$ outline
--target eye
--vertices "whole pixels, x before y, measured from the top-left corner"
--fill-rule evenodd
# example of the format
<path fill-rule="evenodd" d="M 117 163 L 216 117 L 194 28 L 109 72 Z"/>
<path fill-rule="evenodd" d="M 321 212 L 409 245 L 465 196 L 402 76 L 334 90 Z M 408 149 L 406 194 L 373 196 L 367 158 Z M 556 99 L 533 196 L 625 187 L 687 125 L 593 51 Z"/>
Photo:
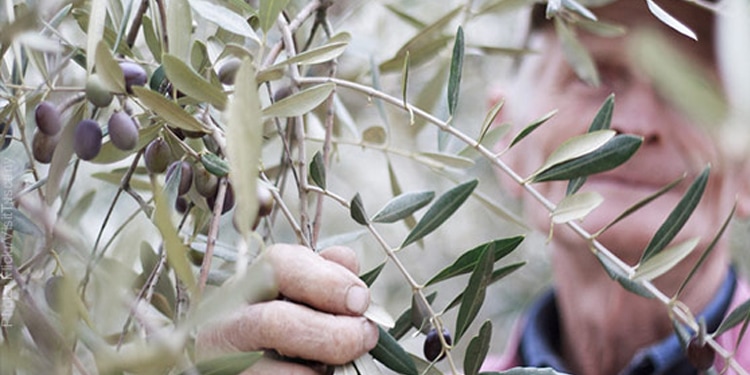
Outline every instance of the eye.
<path fill-rule="evenodd" d="M 597 64 L 600 80 L 600 89 L 608 91 L 608 93 L 614 93 L 619 92 L 627 88 L 628 85 L 631 80 L 632 74 L 629 69 L 621 65 L 607 62 L 601 62 Z"/>

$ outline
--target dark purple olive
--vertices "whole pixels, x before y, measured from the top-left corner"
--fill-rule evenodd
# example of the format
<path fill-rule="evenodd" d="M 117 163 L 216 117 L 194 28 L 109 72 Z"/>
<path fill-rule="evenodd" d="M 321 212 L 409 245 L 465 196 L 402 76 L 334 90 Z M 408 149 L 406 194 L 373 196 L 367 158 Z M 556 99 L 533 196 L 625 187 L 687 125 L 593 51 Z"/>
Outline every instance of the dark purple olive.
<path fill-rule="evenodd" d="M 124 112 L 115 112 L 110 118 L 108 122 L 108 131 L 110 139 L 113 145 L 122 150 L 126 151 L 134 149 L 136 147 L 138 140 L 138 127 L 131 117 Z"/>
<path fill-rule="evenodd" d="M 46 135 L 53 136 L 59 133 L 62 127 L 62 121 L 60 112 L 55 105 L 47 101 L 42 101 L 37 106 L 35 110 L 35 118 L 38 129 Z"/>
<path fill-rule="evenodd" d="M 222 215 L 232 209 L 235 203 L 234 194 L 232 189 L 231 184 L 228 184 L 224 198 L 222 209 Z M 207 202 L 210 209 L 213 211 L 216 201 L 216 194 L 214 196 L 207 198 Z M 217 193 L 218 195 L 218 188 Z"/>
<path fill-rule="evenodd" d="M 52 161 L 53 154 L 60 139 L 60 134 L 52 136 L 46 134 L 38 130 L 34 134 L 32 140 L 32 154 L 35 160 L 43 164 L 48 164 Z"/>
<path fill-rule="evenodd" d="M 235 81 L 236 74 L 241 64 L 241 60 L 234 58 L 230 59 L 222 65 L 218 72 L 218 77 L 221 83 L 228 85 L 233 85 Z"/>
<path fill-rule="evenodd" d="M 182 168 L 181 169 L 180 180 L 178 186 L 178 195 L 181 196 L 185 194 L 189 191 L 193 179 L 192 172 L 192 167 L 188 162 L 184 161 L 176 161 L 168 166 L 166 177 L 167 181 L 178 167 Z"/>
<path fill-rule="evenodd" d="M 701 371 L 708 370 L 714 364 L 715 356 L 715 352 L 714 348 L 704 342 L 701 343 L 697 335 L 690 340 L 686 349 L 686 355 L 690 363 L 697 369 Z"/>
<path fill-rule="evenodd" d="M 107 107 L 112 101 L 114 96 L 104 84 L 98 74 L 91 74 L 87 80 L 85 90 L 87 100 L 97 107 Z"/>
<path fill-rule="evenodd" d="M 176 211 L 180 214 L 184 214 L 187 210 L 189 205 L 188 200 L 183 197 L 177 197 L 175 203 L 175 207 Z"/>
<path fill-rule="evenodd" d="M 201 196 L 206 197 L 211 197 L 215 195 L 218 187 L 218 177 L 211 173 L 206 170 L 200 163 L 193 164 L 193 184 L 196 190 Z"/>
<path fill-rule="evenodd" d="M 10 145 L 13 135 L 13 127 L 8 124 L 4 122 L 0 121 L 0 137 L 4 138 L 0 146 L 0 151 L 7 149 Z"/>
<path fill-rule="evenodd" d="M 262 184 L 258 184 L 257 187 L 258 211 L 258 217 L 263 217 L 267 216 L 272 213 L 273 208 L 274 200 L 273 196 L 268 188 Z"/>
<path fill-rule="evenodd" d="M 144 86 L 147 81 L 147 74 L 145 70 L 139 65 L 135 63 L 126 61 L 119 63 L 121 69 L 122 69 L 125 81 L 126 88 L 128 93 L 132 93 L 132 86 Z"/>
<path fill-rule="evenodd" d="M 437 330 L 433 327 L 428 333 L 424 341 L 423 350 L 425 358 L 426 359 L 431 362 L 438 361 L 445 357 L 445 352 L 439 336 Z M 445 329 L 443 329 L 443 337 L 445 341 L 448 345 L 452 345 L 452 340 L 449 332 Z"/>
<path fill-rule="evenodd" d="M 144 153 L 144 160 L 146 168 L 152 173 L 163 173 L 167 168 L 172 159 L 170 147 L 166 141 L 161 138 L 157 138 L 148 144 Z"/>
<path fill-rule="evenodd" d="M 102 144 L 102 131 L 99 125 L 96 121 L 89 119 L 85 119 L 78 123 L 74 132 L 74 141 L 73 145 L 76 155 L 83 160 L 90 160 L 96 157 L 100 152 Z"/>

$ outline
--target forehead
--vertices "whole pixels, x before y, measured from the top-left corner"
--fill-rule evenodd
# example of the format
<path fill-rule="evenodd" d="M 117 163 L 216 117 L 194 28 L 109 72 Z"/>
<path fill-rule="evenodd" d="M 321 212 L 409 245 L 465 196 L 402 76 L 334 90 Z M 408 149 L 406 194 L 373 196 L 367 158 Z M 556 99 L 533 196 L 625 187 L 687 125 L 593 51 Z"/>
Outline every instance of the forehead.
<path fill-rule="evenodd" d="M 675 31 L 654 16 L 649 9 L 645 1 L 621 0 L 606 6 L 593 9 L 601 20 L 613 22 L 632 28 L 646 26 L 657 28 L 676 33 Z M 713 41 L 714 25 L 714 16 L 710 11 L 682 0 L 666 0 L 659 2 L 659 6 L 669 14 L 695 32 L 701 44 Z"/>
<path fill-rule="evenodd" d="M 625 35 L 620 37 L 602 37 L 586 32 L 583 28 L 579 29 L 578 37 L 592 54 L 612 58 L 626 58 L 625 47 L 629 38 L 639 30 L 648 29 L 657 31 L 668 39 L 675 46 L 699 62 L 711 66 L 715 65 L 714 48 L 714 30 L 715 16 L 711 11 L 691 4 L 683 0 L 664 0 L 659 2 L 659 6 L 669 14 L 692 30 L 697 35 L 697 41 L 679 33 L 654 16 L 649 9 L 645 1 L 629 0 L 620 0 L 605 6 L 591 8 L 601 21 L 612 23 L 625 27 L 627 31 Z M 542 27 L 536 28 L 536 34 L 544 34 L 545 46 L 540 50 L 549 52 L 559 49 L 557 38 L 552 36 L 552 22 L 544 20 Z M 557 46 L 550 49 L 550 43 Z"/>

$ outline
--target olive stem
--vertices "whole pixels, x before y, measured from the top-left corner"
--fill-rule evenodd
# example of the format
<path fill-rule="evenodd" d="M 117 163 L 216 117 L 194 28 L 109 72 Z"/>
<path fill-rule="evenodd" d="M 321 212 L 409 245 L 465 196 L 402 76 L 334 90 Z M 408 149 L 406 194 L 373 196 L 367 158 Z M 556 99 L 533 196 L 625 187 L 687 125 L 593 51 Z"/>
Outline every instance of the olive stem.
<path fill-rule="evenodd" d="M 298 153 L 298 173 L 299 177 L 297 181 L 298 187 L 300 226 L 306 239 L 306 243 L 310 244 L 312 249 L 315 250 L 316 245 L 310 225 L 310 219 L 307 212 L 308 200 L 306 195 L 308 175 L 307 176 L 306 147 L 305 142 L 301 141 L 305 138 L 304 122 L 302 116 L 293 117 L 293 130 L 296 139 L 301 140 L 297 143 Z M 276 21 L 282 33 L 282 39 L 284 43 L 284 48 L 288 56 L 292 57 L 296 55 L 295 42 L 290 27 L 283 15 L 281 13 Z M 292 81 L 296 82 L 300 77 L 298 64 L 289 64 L 289 71 Z M 298 91 L 298 86 L 292 85 L 292 95 Z"/>
<path fill-rule="evenodd" d="M 335 113 L 334 110 L 336 90 L 335 85 L 327 99 L 326 105 L 325 132 L 322 150 L 322 154 L 324 170 L 328 171 L 330 167 L 330 154 Z M 313 243 L 317 243 L 317 241 L 321 227 L 321 221 L 323 210 L 323 196 L 318 196 L 313 224 L 312 239 Z M 331 60 L 331 67 L 329 71 L 329 77 L 335 76 L 338 64 L 338 59 Z"/>
<path fill-rule="evenodd" d="M 443 327 L 438 315 L 432 308 L 429 302 L 423 292 L 424 286 L 416 282 L 404 265 L 397 256 L 396 252 L 387 242 L 372 224 L 369 221 L 366 226 L 368 230 L 376 240 L 387 256 L 394 264 L 410 286 L 426 307 L 431 320 L 437 329 L 442 333 Z M 342 197 L 326 189 L 322 189 L 316 186 L 308 186 L 308 191 L 315 192 L 328 197 L 336 201 L 348 210 L 350 210 L 350 203 Z M 456 368 L 449 349 L 452 347 L 441 337 L 440 339 L 452 370 L 454 374 L 459 374 Z"/>
<path fill-rule="evenodd" d="M 207 282 L 208 276 L 210 270 L 215 246 L 219 230 L 219 224 L 223 209 L 224 201 L 228 187 L 228 181 L 226 177 L 220 178 L 209 229 L 207 236 L 205 253 L 201 266 L 199 280 L 197 288 L 197 299 L 199 299 L 202 294 Z"/>
<path fill-rule="evenodd" d="M 305 237 L 301 228 L 297 222 L 295 221 L 294 216 L 284 202 L 279 192 L 275 189 L 269 189 L 276 203 L 276 206 L 279 207 L 282 213 L 286 218 L 288 222 L 297 236 L 299 241 L 311 249 L 311 245 L 307 242 L 307 238 Z M 261 173 L 261 178 L 266 182 L 270 183 L 267 177 L 264 173 Z M 311 190 L 312 186 L 309 186 L 307 188 Z"/>
<path fill-rule="evenodd" d="M 370 97 L 376 97 L 396 107 L 408 111 L 410 115 L 414 115 L 419 117 L 447 132 L 473 148 L 494 165 L 510 177 L 546 209 L 551 212 L 555 210 L 555 205 L 535 188 L 524 178 L 518 174 L 491 151 L 472 138 L 429 113 L 402 100 L 374 88 L 343 79 L 328 77 L 301 77 L 296 83 L 303 84 L 314 84 L 331 83 L 360 92 Z M 629 277 L 635 273 L 635 269 L 624 262 L 603 245 L 577 222 L 570 221 L 565 224 L 582 238 L 590 243 L 595 252 L 599 252 L 609 260 L 621 271 Z M 698 330 L 698 323 L 680 310 L 672 306 L 672 299 L 668 297 L 662 292 L 649 280 L 642 280 L 642 286 L 651 293 L 669 309 L 684 324 L 694 330 Z M 708 337 L 707 342 L 716 349 L 717 353 L 726 359 L 731 367 L 742 374 L 748 374 L 727 351 L 716 342 L 712 337 Z"/>
<path fill-rule="evenodd" d="M 294 19 L 288 22 L 287 27 L 292 32 L 297 30 L 305 20 L 311 16 L 322 4 L 321 0 L 313 0 L 298 12 Z M 272 65 L 285 46 L 286 42 L 282 40 L 276 43 L 270 50 L 266 56 L 261 67 L 264 68 Z M 286 24 L 285 19 L 284 22 Z"/>

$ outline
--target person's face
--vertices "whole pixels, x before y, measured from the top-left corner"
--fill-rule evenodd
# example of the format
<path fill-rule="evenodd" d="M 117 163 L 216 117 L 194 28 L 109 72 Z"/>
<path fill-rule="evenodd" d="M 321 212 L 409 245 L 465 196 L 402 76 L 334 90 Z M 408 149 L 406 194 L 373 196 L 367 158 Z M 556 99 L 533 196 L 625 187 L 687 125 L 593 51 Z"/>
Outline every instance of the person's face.
<path fill-rule="evenodd" d="M 633 265 L 657 229 L 679 201 L 690 183 L 709 163 L 712 167 L 707 190 L 698 208 L 676 240 L 680 241 L 700 236 L 704 245 L 711 240 L 730 210 L 738 191 L 737 174 L 722 160 L 716 144 L 689 119 L 672 107 L 653 86 L 650 78 L 639 69 L 628 51 L 635 31 L 641 27 L 648 27 L 658 31 L 692 60 L 717 76 L 708 22 L 698 19 L 699 43 L 691 40 L 666 27 L 652 16 L 640 1 L 618 1 L 616 5 L 607 7 L 598 12 L 601 18 L 629 26 L 629 31 L 624 37 L 604 38 L 581 32 L 578 36 L 595 61 L 601 77 L 601 86 L 589 86 L 578 78 L 567 62 L 557 38 L 552 31 L 537 32 L 533 39 L 539 54 L 524 61 L 519 74 L 519 90 L 507 93 L 511 122 L 520 126 L 553 109 L 560 110 L 553 118 L 512 150 L 505 159 L 520 173 L 527 177 L 566 139 L 586 132 L 598 109 L 609 94 L 615 93 L 615 107 L 611 127 L 618 132 L 643 136 L 643 144 L 633 158 L 613 171 L 591 176 L 580 191 L 596 191 L 604 197 L 604 203 L 584 219 L 583 226 L 593 232 L 604 226 L 633 204 L 687 173 L 685 182 L 612 228 L 600 238 L 603 244 Z M 566 182 L 535 184 L 536 188 L 555 203 L 564 197 Z M 535 202 L 526 202 L 527 211 L 542 231 L 549 228 L 549 213 Z M 555 229 L 556 242 L 581 245 L 581 239 L 570 231 Z M 678 18 L 689 21 L 702 16 L 677 12 Z"/>

